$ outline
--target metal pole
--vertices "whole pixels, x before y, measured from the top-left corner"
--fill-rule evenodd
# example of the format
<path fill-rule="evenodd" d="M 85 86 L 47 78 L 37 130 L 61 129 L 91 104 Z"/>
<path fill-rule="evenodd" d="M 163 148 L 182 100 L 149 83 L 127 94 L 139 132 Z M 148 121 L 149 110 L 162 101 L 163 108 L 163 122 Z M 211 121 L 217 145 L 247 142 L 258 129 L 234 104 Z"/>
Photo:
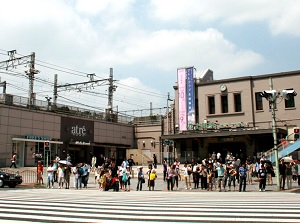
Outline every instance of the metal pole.
<path fill-rule="evenodd" d="M 280 191 L 280 180 L 279 167 L 278 156 L 277 139 L 276 122 L 275 103 L 276 105 L 277 95 L 278 97 L 277 91 L 270 99 L 271 104 L 272 118 L 272 127 L 273 139 L 274 147 L 276 171 L 275 170 L 276 176 L 277 191 Z M 270 78 L 270 90 L 273 90 L 273 85 L 272 78 Z"/>
<path fill-rule="evenodd" d="M 274 143 L 275 162 L 276 166 L 276 175 L 277 191 L 280 191 L 280 179 L 279 168 L 279 164 L 278 159 L 279 159 L 278 155 L 277 140 L 276 122 L 276 118 L 274 106 L 276 102 L 276 99 L 271 101 L 272 119 L 272 128 Z"/>

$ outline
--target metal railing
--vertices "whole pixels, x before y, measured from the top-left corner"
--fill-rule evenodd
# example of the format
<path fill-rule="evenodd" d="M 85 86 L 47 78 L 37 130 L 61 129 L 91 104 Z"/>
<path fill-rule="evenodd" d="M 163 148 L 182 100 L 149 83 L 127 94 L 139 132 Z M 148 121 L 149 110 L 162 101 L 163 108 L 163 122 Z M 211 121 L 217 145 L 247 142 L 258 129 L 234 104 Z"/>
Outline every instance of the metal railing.
<path fill-rule="evenodd" d="M 127 124 L 132 124 L 134 117 L 116 112 L 107 116 L 108 115 L 104 112 L 77 107 L 71 105 L 61 104 L 56 104 L 56 106 L 52 105 L 49 106 L 48 102 L 36 99 L 34 101 L 34 105 L 31 105 L 30 108 L 28 106 L 28 98 L 20 96 L 7 94 L 0 94 L 0 103 L 12 106 L 26 108 L 33 110 L 38 110 L 51 112 L 69 115 L 81 117 L 86 118 L 106 121 L 111 122 L 115 122 Z"/>
<path fill-rule="evenodd" d="M 277 146 L 278 153 L 279 153 L 291 145 L 295 143 L 295 141 L 293 140 L 289 140 L 290 137 L 294 135 L 294 133 L 291 134 L 287 136 L 286 136 L 285 140 L 278 145 Z M 264 153 L 265 156 L 268 160 L 273 161 L 272 158 L 275 157 L 275 151 L 274 147 L 269 150 L 265 152 Z"/>
<path fill-rule="evenodd" d="M 13 174 L 17 174 L 21 176 L 22 176 L 22 185 L 27 184 L 35 184 L 37 181 L 37 172 L 33 170 L 29 169 L 24 170 L 20 171 L 14 169 L 6 168 L 2 168 L 1 170 L 7 173 Z"/>

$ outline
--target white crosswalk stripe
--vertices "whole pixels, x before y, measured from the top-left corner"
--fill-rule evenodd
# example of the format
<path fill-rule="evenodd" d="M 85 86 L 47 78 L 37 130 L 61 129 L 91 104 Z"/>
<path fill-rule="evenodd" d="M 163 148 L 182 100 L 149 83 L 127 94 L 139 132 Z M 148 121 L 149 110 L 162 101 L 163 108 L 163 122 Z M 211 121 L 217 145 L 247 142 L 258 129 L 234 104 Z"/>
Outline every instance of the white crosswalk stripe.
<path fill-rule="evenodd" d="M 224 193 L 212 192 L 174 192 L 152 191 L 112 192 L 101 192 L 97 190 L 68 190 L 46 189 L 25 189 L 20 190 L 0 190 L 1 196 L 0 216 L 1 222 L 115 222 L 206 222 L 299 222 L 300 216 L 300 196 L 295 193 L 274 192 L 262 193 L 250 193 L 228 192 Z"/>

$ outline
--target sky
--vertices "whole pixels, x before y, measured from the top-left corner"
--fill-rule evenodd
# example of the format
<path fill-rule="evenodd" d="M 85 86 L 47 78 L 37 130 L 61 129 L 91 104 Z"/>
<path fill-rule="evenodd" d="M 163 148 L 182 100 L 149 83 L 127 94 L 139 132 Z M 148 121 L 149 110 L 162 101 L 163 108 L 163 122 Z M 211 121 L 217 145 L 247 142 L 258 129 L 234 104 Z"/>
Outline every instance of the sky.
<path fill-rule="evenodd" d="M 184 0 L 28 0 L 24 1 L 10 0 L 0 0 L 0 63 L 9 59 L 7 51 L 16 50 L 15 59 L 35 52 L 36 58 L 35 68 L 40 72 L 35 75 L 34 90 L 38 99 L 43 100 L 47 97 L 53 97 L 54 74 L 58 75 L 59 86 L 90 81 L 88 74 L 95 74 L 94 80 L 108 79 L 110 68 L 113 68 L 115 90 L 113 105 L 114 109 L 129 115 L 149 115 L 151 102 L 154 114 L 165 113 L 168 93 L 170 91 L 170 99 L 174 99 L 174 85 L 177 80 L 177 68 L 194 66 L 198 73 L 211 68 L 215 80 L 244 76 L 251 76 L 296 70 L 300 70 L 300 1 L 296 0 Z M 91 110 L 102 110 L 107 108 L 107 98 L 108 82 L 103 80 L 99 84 L 80 86 L 75 89 L 60 89 L 58 103 L 67 104 L 71 103 Z M 25 71 L 29 68 L 22 64 L 14 68 L 0 69 L 1 82 L 7 81 L 6 93 L 27 97 L 29 86 Z"/>

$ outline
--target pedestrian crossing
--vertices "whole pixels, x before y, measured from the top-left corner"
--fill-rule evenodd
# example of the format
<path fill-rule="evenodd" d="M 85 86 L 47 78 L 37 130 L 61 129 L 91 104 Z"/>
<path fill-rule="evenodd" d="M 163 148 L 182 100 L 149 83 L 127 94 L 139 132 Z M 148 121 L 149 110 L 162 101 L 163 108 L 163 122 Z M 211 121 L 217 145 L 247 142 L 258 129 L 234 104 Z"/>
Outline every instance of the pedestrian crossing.
<path fill-rule="evenodd" d="M 222 193 L 214 192 L 178 192 L 150 191 L 112 192 L 101 192 L 97 190 L 68 190 L 46 189 L 23 189 L 21 190 L 1 190 L 0 205 L 0 218 L 1 222 L 137 222 L 244 222 L 299 222 L 300 216 L 300 196 L 294 193 L 278 192 L 243 193 L 231 192 Z"/>

